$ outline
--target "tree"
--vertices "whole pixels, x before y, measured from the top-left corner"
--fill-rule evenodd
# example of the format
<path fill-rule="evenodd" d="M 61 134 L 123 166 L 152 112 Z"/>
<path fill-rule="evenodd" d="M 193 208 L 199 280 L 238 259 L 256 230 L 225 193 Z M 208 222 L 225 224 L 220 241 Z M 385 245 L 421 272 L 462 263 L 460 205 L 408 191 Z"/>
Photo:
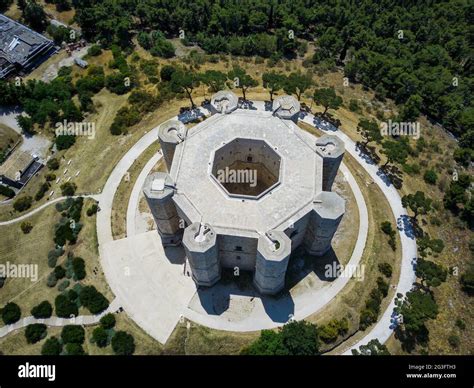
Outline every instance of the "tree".
<path fill-rule="evenodd" d="M 243 100 L 246 101 L 246 93 L 249 88 L 257 86 L 258 82 L 256 80 L 246 73 L 245 69 L 244 69 L 239 66 L 234 66 L 232 70 L 228 74 L 229 79 L 233 80 L 235 87 L 241 89 L 243 96 Z"/>
<path fill-rule="evenodd" d="M 277 332 L 266 330 L 262 331 L 259 339 L 248 347 L 244 349 L 242 353 L 248 355 L 315 355 L 319 354 L 319 345 L 318 330 L 316 325 L 303 321 L 291 322 L 285 325 Z"/>
<path fill-rule="evenodd" d="M 58 135 L 55 140 L 56 146 L 58 150 L 63 150 L 68 149 L 74 145 L 77 138 L 73 135 Z"/>
<path fill-rule="evenodd" d="M 341 106 L 343 101 L 341 97 L 337 96 L 334 88 L 329 88 L 317 89 L 314 94 L 313 98 L 316 103 L 324 107 L 324 111 L 322 114 L 324 117 L 329 109 L 337 110 Z"/>
<path fill-rule="evenodd" d="M 0 0 L 0 12 L 5 12 L 10 7 L 13 2 L 13 0 Z"/>
<path fill-rule="evenodd" d="M 33 344 L 38 342 L 47 336 L 47 328 L 45 324 L 41 324 L 37 323 L 35 324 L 31 324 L 27 326 L 25 332 L 25 336 L 28 344 Z"/>
<path fill-rule="evenodd" d="M 17 122 L 19 126 L 25 134 L 30 135 L 34 134 L 34 122 L 31 117 L 22 115 L 18 115 L 20 116 L 17 116 Z"/>
<path fill-rule="evenodd" d="M 358 122 L 357 132 L 360 133 L 364 140 L 363 146 L 366 147 L 369 143 L 374 141 L 379 142 L 381 141 L 382 137 L 378 124 L 375 120 L 368 120 L 363 118 Z"/>
<path fill-rule="evenodd" d="M 199 86 L 200 82 L 200 79 L 197 73 L 196 73 L 191 70 L 178 69 L 174 71 L 171 77 L 171 82 L 172 88 L 175 92 L 180 93 L 185 93 L 189 99 L 191 103 L 191 107 L 193 110 L 196 106 L 192 98 L 192 93 L 195 88 Z"/>
<path fill-rule="evenodd" d="M 89 309 L 92 314 L 98 314 L 105 310 L 109 305 L 109 303 L 105 297 L 93 286 L 86 286 L 81 289 L 79 295 L 80 301 L 83 306 Z"/>
<path fill-rule="evenodd" d="M 418 191 L 414 194 L 409 194 L 402 197 L 402 203 L 403 207 L 413 210 L 415 222 L 417 219 L 418 215 L 423 214 L 427 214 L 431 210 L 431 206 L 432 200 L 425 196 L 424 192 Z"/>
<path fill-rule="evenodd" d="M 16 323 L 14 322 L 20 321 L 19 320 L 21 316 L 21 311 L 19 306 L 13 302 L 9 302 L 2 308 L 0 312 L 2 316 L 3 321 L 6 325 Z"/>
<path fill-rule="evenodd" d="M 62 346 L 58 339 L 56 337 L 52 337 L 47 339 L 43 345 L 41 350 L 41 354 L 45 356 L 59 356 L 62 350 Z"/>
<path fill-rule="evenodd" d="M 31 313 L 36 319 L 43 319 L 50 318 L 52 314 L 52 305 L 47 301 L 43 301 L 38 305 L 32 308 Z"/>
<path fill-rule="evenodd" d="M 85 336 L 85 332 L 82 326 L 76 325 L 65 325 L 62 330 L 61 334 L 61 338 L 63 341 L 63 343 L 70 343 L 83 344 L 84 342 Z"/>
<path fill-rule="evenodd" d="M 418 334 L 425 330 L 425 324 L 427 320 L 436 318 L 438 311 L 438 307 L 431 293 L 424 292 L 420 290 L 417 290 L 406 293 L 406 299 L 403 303 L 400 309 L 400 313 L 403 317 L 403 326 L 406 331 L 411 334 Z"/>
<path fill-rule="evenodd" d="M 200 77 L 202 82 L 209 87 L 210 91 L 214 93 L 224 89 L 227 78 L 226 74 L 222 72 L 214 70 L 207 70 L 206 72 L 201 74 Z"/>
<path fill-rule="evenodd" d="M 31 222 L 25 221 L 21 223 L 20 227 L 23 233 L 25 234 L 29 234 L 33 228 L 33 226 Z"/>
<path fill-rule="evenodd" d="M 405 121 L 409 122 L 414 121 L 419 117 L 422 104 L 423 98 L 416 94 L 409 97 L 409 98 L 402 108 L 400 115 L 401 121 Z"/>
<path fill-rule="evenodd" d="M 115 326 L 116 320 L 114 315 L 110 313 L 105 315 L 100 319 L 100 323 L 103 328 L 107 330 L 110 329 L 111 329 Z"/>
<path fill-rule="evenodd" d="M 313 86 L 313 82 L 311 73 L 302 74 L 301 72 L 294 72 L 284 79 L 283 90 L 288 94 L 295 94 L 299 102 L 300 101 L 302 94 Z"/>
<path fill-rule="evenodd" d="M 385 169 L 388 164 L 396 162 L 400 164 L 404 164 L 408 156 L 407 146 L 403 141 L 397 141 L 387 140 L 382 143 L 382 148 L 383 148 L 381 152 L 385 155 L 387 159 L 385 164 L 381 167 Z"/>
<path fill-rule="evenodd" d="M 425 260 L 422 258 L 418 258 L 416 268 L 416 276 L 421 278 L 422 283 L 424 283 L 429 287 L 435 287 L 439 286 L 442 282 L 446 281 L 447 275 L 447 270 L 441 266 L 431 261 Z"/>
<path fill-rule="evenodd" d="M 352 352 L 353 355 L 365 355 L 374 356 L 381 355 L 385 356 L 390 355 L 390 353 L 385 345 L 381 344 L 378 339 L 373 339 L 368 342 L 367 345 L 360 345 L 359 350 L 353 349 Z"/>
<path fill-rule="evenodd" d="M 19 198 L 13 203 L 13 207 L 16 211 L 21 212 L 26 210 L 30 208 L 33 200 L 32 197 L 28 196 L 24 196 L 24 197 Z"/>
<path fill-rule="evenodd" d="M 77 188 L 76 184 L 72 182 L 65 182 L 60 186 L 61 190 L 63 196 L 72 196 L 74 195 Z"/>
<path fill-rule="evenodd" d="M 112 348 L 115 354 L 120 355 L 130 355 L 134 353 L 135 349 L 134 338 L 129 334 L 123 331 L 119 331 L 115 333 L 112 339 Z"/>
<path fill-rule="evenodd" d="M 274 72 L 266 72 L 262 74 L 263 87 L 267 89 L 270 95 L 270 101 L 273 101 L 273 97 L 274 93 L 283 88 L 283 87 L 285 80 L 285 76 L 281 74 Z"/>
<path fill-rule="evenodd" d="M 107 346 L 108 342 L 108 335 L 106 331 L 103 327 L 99 326 L 93 330 L 92 336 L 92 340 L 98 347 L 102 348 Z"/>
<path fill-rule="evenodd" d="M 55 308 L 56 314 L 58 317 L 65 318 L 70 318 L 73 316 L 77 316 L 78 314 L 78 309 L 77 304 L 70 300 L 66 295 L 61 294 L 56 297 L 55 302 Z"/>
<path fill-rule="evenodd" d="M 26 23 L 32 27 L 35 31 L 42 32 L 46 28 L 47 22 L 47 18 L 45 13 L 41 5 L 37 4 L 34 0 L 28 0 L 26 6 L 23 11 L 23 17 Z"/>

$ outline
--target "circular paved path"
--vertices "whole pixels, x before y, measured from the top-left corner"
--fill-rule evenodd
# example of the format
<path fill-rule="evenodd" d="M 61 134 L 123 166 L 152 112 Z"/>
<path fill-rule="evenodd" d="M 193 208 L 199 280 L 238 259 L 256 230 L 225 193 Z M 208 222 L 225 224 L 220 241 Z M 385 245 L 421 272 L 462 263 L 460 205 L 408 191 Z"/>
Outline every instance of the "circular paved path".
<path fill-rule="evenodd" d="M 399 228 L 402 250 L 402 260 L 400 276 L 397 286 L 396 293 L 404 294 L 411 290 L 415 277 L 413 262 L 417 253 L 416 242 L 409 224 L 403 221 L 407 219 L 406 210 L 402 207 L 400 195 L 380 168 L 358 149 L 355 142 L 342 132 L 331 127 L 326 123 L 317 121 L 313 115 L 307 113 L 301 120 L 306 123 L 316 127 L 324 132 L 338 136 L 345 144 L 346 149 L 367 172 L 379 187 L 389 202 L 393 214 L 399 225 L 406 225 Z M 110 175 L 100 196 L 95 196 L 100 202 L 102 211 L 97 214 L 97 231 L 100 251 L 101 246 L 105 243 L 113 240 L 111 225 L 111 214 L 114 195 L 123 177 L 133 163 L 157 138 L 158 128 L 154 129 L 141 138 L 123 157 Z M 393 299 L 376 324 L 370 328 L 365 336 L 343 354 L 350 354 L 350 350 L 366 343 L 373 339 L 378 339 L 382 344 L 389 338 L 393 331 L 392 318 L 395 304 Z M 0 328 L 0 336 L 4 335 L 18 327 L 22 327 L 34 321 L 33 317 L 27 317 L 15 324 Z M 58 198 L 16 219 L 0 223 L 0 226 L 18 222 L 32 215 L 53 203 L 60 201 L 65 198 Z M 139 192 L 134 190 L 126 215 L 133 213 L 138 203 Z M 65 321 L 57 318 L 42 321 L 50 325 L 63 325 Z M 108 281 L 107 273 L 110 273 L 109 263 L 101 261 Z M 264 102 L 255 102 L 254 106 L 258 109 L 264 109 Z M 75 319 L 90 320 L 93 324 L 97 318 L 91 318 L 85 317 L 78 317 Z M 115 308 L 119 306 L 120 302 L 117 298 L 110 304 Z M 127 229 L 133 227 L 133 221 L 127 221 Z M 345 172 L 343 166 L 343 173 L 350 182 L 351 176 Z M 295 319 L 302 319 L 299 314 L 295 314 Z M 113 284 L 109 284 L 113 290 Z M 208 114 L 205 110 L 201 112 Z"/>

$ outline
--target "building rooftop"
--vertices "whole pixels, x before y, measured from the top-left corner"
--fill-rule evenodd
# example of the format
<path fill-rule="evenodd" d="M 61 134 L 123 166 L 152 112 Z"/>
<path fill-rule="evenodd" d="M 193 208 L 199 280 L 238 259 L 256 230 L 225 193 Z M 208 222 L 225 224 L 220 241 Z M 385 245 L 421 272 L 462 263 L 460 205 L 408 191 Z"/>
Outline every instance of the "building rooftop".
<path fill-rule="evenodd" d="M 11 155 L 0 167 L 0 175 L 10 179 L 14 181 L 18 181 L 23 173 L 24 173 L 34 160 L 34 158 L 29 153 L 18 150 L 15 150 Z"/>
<path fill-rule="evenodd" d="M 27 68 L 32 65 L 34 61 L 54 47 L 54 42 L 48 39 L 42 35 L 19 23 L 1 14 L 0 15 L 0 78 L 4 78 L 13 71 Z"/>
<path fill-rule="evenodd" d="M 250 237 L 257 237 L 273 229 L 285 229 L 293 218 L 297 219 L 312 210 L 314 197 L 322 191 L 322 157 L 317 153 L 314 137 L 311 142 L 301 129 L 290 120 L 282 120 L 268 112 L 248 110 L 236 110 L 230 115 L 215 115 L 190 129 L 185 141 L 177 144 L 170 173 L 172 179 L 176 184 L 176 192 L 173 199 L 188 217 L 190 223 L 199 222 L 209 224 L 219 233 L 246 235 Z M 251 197 L 237 194 L 231 195 L 213 177 L 214 156 L 227 144 L 234 143 L 237 138 L 248 147 L 248 140 L 256 140 L 275 151 L 281 159 L 279 167 L 275 170 L 279 183 L 260 196 Z M 279 161 L 272 159 L 272 164 Z"/>

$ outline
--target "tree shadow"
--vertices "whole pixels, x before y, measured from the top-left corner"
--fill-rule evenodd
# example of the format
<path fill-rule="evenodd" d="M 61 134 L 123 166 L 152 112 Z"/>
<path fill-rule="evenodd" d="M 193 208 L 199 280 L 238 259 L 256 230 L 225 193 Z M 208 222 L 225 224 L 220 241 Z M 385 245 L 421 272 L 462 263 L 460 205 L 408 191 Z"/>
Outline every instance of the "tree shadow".
<path fill-rule="evenodd" d="M 256 110 L 258 110 L 257 109 L 252 101 L 248 100 L 245 100 L 241 97 L 239 97 L 238 107 L 241 109 Z"/>
<path fill-rule="evenodd" d="M 397 166 L 393 165 L 386 165 L 388 166 L 381 167 L 381 168 L 385 174 L 394 186 L 395 188 L 400 189 L 402 188 L 403 184 L 403 180 L 402 178 L 403 174 L 402 172 Z"/>
<path fill-rule="evenodd" d="M 379 164 L 381 159 L 380 158 L 376 151 L 375 147 L 369 145 L 365 145 L 357 140 L 356 145 L 356 149 L 359 153 L 359 156 L 365 160 L 368 164 L 375 165 Z"/>
<path fill-rule="evenodd" d="M 264 101 L 264 105 L 265 111 L 273 111 L 273 103 L 270 101 Z"/>

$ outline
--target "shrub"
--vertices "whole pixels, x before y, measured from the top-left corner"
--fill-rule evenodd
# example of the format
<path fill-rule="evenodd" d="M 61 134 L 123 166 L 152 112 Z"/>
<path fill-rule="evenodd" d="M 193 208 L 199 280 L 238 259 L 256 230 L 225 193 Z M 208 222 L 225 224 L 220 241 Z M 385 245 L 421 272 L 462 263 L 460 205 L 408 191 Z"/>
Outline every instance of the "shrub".
<path fill-rule="evenodd" d="M 106 331 L 103 327 L 99 326 L 93 330 L 92 336 L 92 340 L 98 347 L 102 348 L 108 345 L 108 335 Z"/>
<path fill-rule="evenodd" d="M 97 213 L 98 209 L 98 205 L 96 204 L 92 204 L 87 210 L 86 214 L 90 217 Z"/>
<path fill-rule="evenodd" d="M 16 211 L 21 212 L 26 210 L 30 208 L 33 200 L 32 197 L 28 196 L 26 196 L 24 197 L 19 198 L 13 203 L 13 207 Z"/>
<path fill-rule="evenodd" d="M 88 50 L 88 55 L 93 56 L 97 56 L 101 54 L 102 52 L 102 48 L 98 45 L 92 45 Z"/>
<path fill-rule="evenodd" d="M 162 67 L 160 71 L 160 76 L 161 80 L 167 82 L 171 81 L 171 79 L 173 74 L 176 70 L 176 68 L 170 65 L 166 65 Z"/>
<path fill-rule="evenodd" d="M 383 297 L 386 297 L 388 294 L 389 289 L 389 285 L 382 277 L 378 277 L 377 280 L 377 286 L 378 292 L 379 290 Z"/>
<path fill-rule="evenodd" d="M 112 348 L 116 355 L 130 355 L 134 353 L 135 349 L 134 338 L 129 334 L 123 331 L 119 331 L 113 336 L 112 341 Z"/>
<path fill-rule="evenodd" d="M 466 325 L 463 319 L 458 318 L 455 323 L 457 327 L 461 330 L 465 330 L 466 329 Z"/>
<path fill-rule="evenodd" d="M 58 289 L 61 292 L 65 291 L 70 285 L 70 281 L 69 280 L 65 280 L 59 284 Z"/>
<path fill-rule="evenodd" d="M 47 278 L 47 286 L 52 288 L 56 286 L 58 280 L 55 275 L 55 273 L 54 271 L 50 273 Z"/>
<path fill-rule="evenodd" d="M 364 309 L 361 313 L 360 318 L 360 330 L 364 330 L 372 324 L 376 322 L 377 318 L 377 314 L 372 310 L 368 309 Z"/>
<path fill-rule="evenodd" d="M 79 257 L 76 257 L 72 259 L 72 267 L 74 274 L 74 280 L 83 280 L 86 276 L 85 263 L 83 259 Z"/>
<path fill-rule="evenodd" d="M 15 191 L 10 188 L 4 185 L 1 185 L 0 183 L 0 194 L 8 198 L 13 198 L 15 195 Z"/>
<path fill-rule="evenodd" d="M 114 315 L 110 313 L 105 315 L 100 319 L 100 322 L 101 326 L 105 329 L 111 329 L 115 326 L 116 320 Z"/>
<path fill-rule="evenodd" d="M 54 173 L 49 173 L 45 175 L 45 178 L 47 182 L 50 182 L 56 180 L 57 177 L 56 176 Z"/>
<path fill-rule="evenodd" d="M 384 262 L 378 264 L 378 268 L 381 273 L 388 278 L 390 278 L 392 275 L 392 266 L 388 263 Z"/>
<path fill-rule="evenodd" d="M 52 306 L 48 301 L 44 301 L 32 308 L 31 313 L 35 318 L 39 319 L 43 319 L 50 318 L 52 314 Z"/>
<path fill-rule="evenodd" d="M 451 347 L 456 348 L 458 348 L 460 344 L 460 340 L 459 336 L 453 334 L 448 337 L 448 341 Z"/>
<path fill-rule="evenodd" d="M 63 327 L 61 334 L 62 341 L 66 344 L 69 343 L 84 344 L 85 334 L 84 328 L 78 325 L 67 325 Z"/>
<path fill-rule="evenodd" d="M 56 314 L 58 317 L 65 318 L 69 318 L 72 316 L 77 316 L 78 314 L 78 309 L 77 304 L 72 301 L 65 295 L 61 294 L 56 297 L 55 302 L 55 308 Z"/>
<path fill-rule="evenodd" d="M 81 304 L 89 310 L 93 314 L 98 314 L 105 310 L 109 305 L 108 300 L 93 286 L 86 286 L 81 289 L 79 296 Z"/>
<path fill-rule="evenodd" d="M 40 187 L 37 192 L 35 196 L 35 200 L 37 201 L 41 200 L 49 189 L 50 188 L 50 184 L 48 182 L 44 182 Z"/>
<path fill-rule="evenodd" d="M 50 268 L 54 268 L 56 266 L 57 260 L 58 258 L 64 254 L 64 250 L 62 248 L 59 248 L 49 251 L 48 256 L 48 265 Z"/>
<path fill-rule="evenodd" d="M 47 329 L 46 325 L 37 323 L 35 324 L 31 324 L 26 327 L 25 334 L 26 339 L 28 344 L 33 344 L 38 342 L 42 339 L 46 337 L 47 333 Z"/>
<path fill-rule="evenodd" d="M 56 146 L 58 150 L 64 150 L 68 149 L 74 145 L 76 140 L 75 136 L 73 135 L 58 135 L 55 140 Z"/>
<path fill-rule="evenodd" d="M 465 292 L 469 295 L 474 295 L 474 269 L 472 265 L 468 270 L 461 275 L 460 281 L 462 288 L 463 291 Z"/>
<path fill-rule="evenodd" d="M 47 163 L 47 167 L 51 170 L 56 170 L 58 169 L 60 165 L 59 160 L 55 158 L 50 158 Z"/>
<path fill-rule="evenodd" d="M 23 233 L 26 234 L 30 233 L 33 228 L 33 226 L 31 222 L 25 221 L 21 223 L 20 227 Z"/>
<path fill-rule="evenodd" d="M 62 346 L 59 340 L 55 337 L 50 337 L 52 338 L 47 339 L 43 345 L 41 350 L 41 354 L 45 356 L 59 356 L 62 350 Z"/>
<path fill-rule="evenodd" d="M 82 345 L 75 343 L 67 343 L 65 346 L 66 353 L 67 355 L 72 356 L 85 355 L 85 352 L 82 346 Z"/>
<path fill-rule="evenodd" d="M 76 184 L 72 182 L 65 182 L 60 186 L 61 190 L 63 196 L 72 196 L 74 195 L 77 188 Z"/>
<path fill-rule="evenodd" d="M 432 185 L 436 184 L 438 177 L 435 171 L 433 170 L 427 170 L 424 175 L 424 181 Z"/>
<path fill-rule="evenodd" d="M 21 315 L 21 311 L 19 306 L 13 302 L 8 302 L 1 310 L 2 319 L 5 324 L 12 324 L 20 320 Z"/>

